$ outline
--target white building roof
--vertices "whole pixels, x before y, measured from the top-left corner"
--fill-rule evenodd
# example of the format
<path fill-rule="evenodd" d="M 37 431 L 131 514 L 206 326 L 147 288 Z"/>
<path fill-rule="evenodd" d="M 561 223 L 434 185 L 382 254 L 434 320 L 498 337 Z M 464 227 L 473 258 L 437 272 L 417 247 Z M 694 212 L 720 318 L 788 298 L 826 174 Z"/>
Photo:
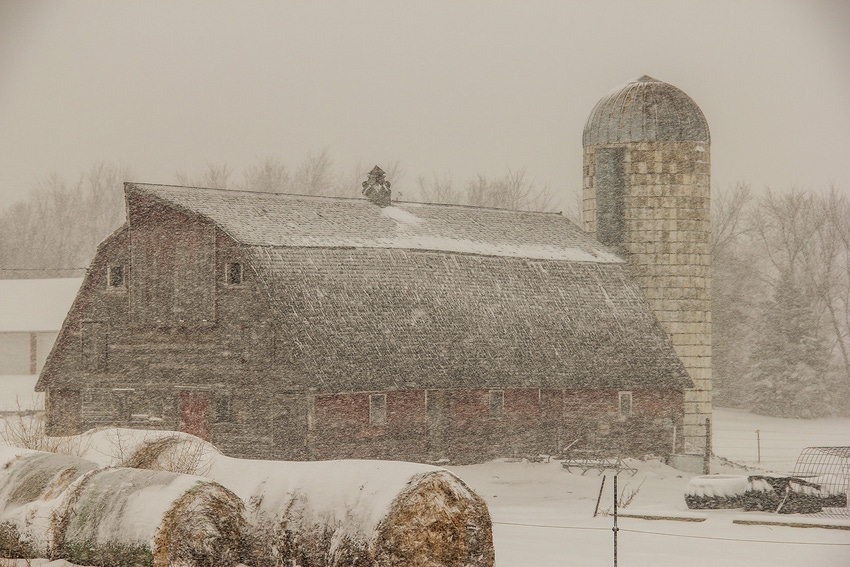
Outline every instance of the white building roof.
<path fill-rule="evenodd" d="M 0 332 L 59 331 L 82 283 L 83 278 L 61 278 L 59 279 L 28 279 L 0 280 Z"/>

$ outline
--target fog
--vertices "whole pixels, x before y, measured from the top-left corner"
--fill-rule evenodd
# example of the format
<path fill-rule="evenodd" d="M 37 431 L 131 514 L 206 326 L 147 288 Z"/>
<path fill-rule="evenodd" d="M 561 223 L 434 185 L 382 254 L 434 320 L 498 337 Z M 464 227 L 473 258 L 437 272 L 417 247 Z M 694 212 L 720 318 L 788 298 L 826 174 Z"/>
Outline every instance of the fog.
<path fill-rule="evenodd" d="M 130 166 L 139 182 L 173 183 L 176 171 L 198 171 L 210 164 L 228 164 L 236 175 L 263 156 L 276 155 L 290 162 L 326 148 L 339 168 L 398 161 L 404 175 L 393 184 L 400 193 L 412 190 L 419 176 L 448 175 L 461 183 L 476 174 L 501 175 L 509 168 L 527 167 L 528 175 L 566 200 L 581 186 L 581 129 L 595 102 L 614 87 L 647 73 L 687 91 L 706 114 L 712 133 L 713 186 L 725 187 L 743 180 L 754 187 L 821 189 L 833 184 L 850 192 L 850 110 L 846 94 L 850 89 L 850 6 L 842 2 L 428 2 L 288 3 L 266 2 L 3 2 L 0 9 L 0 208 L 24 197 L 36 180 L 52 172 L 72 179 L 98 161 Z"/>

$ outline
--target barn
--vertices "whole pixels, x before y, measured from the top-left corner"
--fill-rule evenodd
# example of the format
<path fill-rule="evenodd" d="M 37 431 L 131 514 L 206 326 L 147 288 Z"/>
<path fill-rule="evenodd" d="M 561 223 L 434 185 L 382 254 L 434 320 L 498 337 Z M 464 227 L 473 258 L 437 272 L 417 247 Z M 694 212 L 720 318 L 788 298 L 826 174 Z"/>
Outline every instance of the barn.
<path fill-rule="evenodd" d="M 73 433 L 97 426 L 114 425 L 182 430 L 208 439 L 230 456 L 286 459 L 374 458 L 431 461 L 473 462 L 499 456 L 551 453 L 569 444 L 609 448 L 625 454 L 669 453 L 683 418 L 683 392 L 693 384 L 625 261 L 559 214 L 400 202 L 380 199 L 349 199 L 126 183 L 127 223 L 101 244 L 36 387 L 46 393 L 47 424 L 51 433 Z"/>
<path fill-rule="evenodd" d="M 710 134 L 706 119 L 693 99 L 672 85 L 645 75 L 610 92 L 593 107 L 584 130 L 583 230 L 558 214 L 393 201 L 384 173 L 377 166 L 364 184 L 363 200 L 126 183 L 127 223 L 101 244 L 36 386 L 45 393 L 49 432 L 70 433 L 101 425 L 178 429 L 201 436 L 232 456 L 283 459 L 370 458 L 473 463 L 494 457 L 556 452 L 567 446 L 605 450 L 624 455 L 703 451 L 711 411 L 710 216 Z"/>

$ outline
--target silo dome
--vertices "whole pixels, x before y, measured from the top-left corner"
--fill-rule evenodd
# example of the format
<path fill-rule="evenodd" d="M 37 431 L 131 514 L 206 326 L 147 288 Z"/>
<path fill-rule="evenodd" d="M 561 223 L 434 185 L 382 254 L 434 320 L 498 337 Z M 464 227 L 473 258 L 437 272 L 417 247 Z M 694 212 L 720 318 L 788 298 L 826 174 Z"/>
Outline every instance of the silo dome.
<path fill-rule="evenodd" d="M 674 86 L 645 75 L 613 91 L 598 102 L 588 118 L 583 133 L 583 146 L 641 142 L 710 142 L 710 134 L 707 122 L 701 110 L 689 96 Z"/>

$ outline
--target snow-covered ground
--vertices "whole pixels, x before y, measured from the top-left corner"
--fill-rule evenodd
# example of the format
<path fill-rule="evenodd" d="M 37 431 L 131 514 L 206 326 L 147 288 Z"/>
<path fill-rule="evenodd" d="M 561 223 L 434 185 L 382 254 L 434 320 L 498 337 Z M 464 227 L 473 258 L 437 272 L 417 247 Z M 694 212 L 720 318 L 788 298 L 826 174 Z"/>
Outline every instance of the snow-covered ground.
<path fill-rule="evenodd" d="M 683 498 L 692 474 L 673 469 L 656 460 L 628 462 L 639 470 L 633 477 L 626 472 L 618 478 L 620 491 L 633 496 L 632 502 L 619 512 L 635 516 L 674 517 L 698 521 L 653 520 L 630 517 L 619 518 L 618 565 L 661 567 L 672 566 L 794 566 L 817 567 L 850 566 L 850 520 L 815 520 L 820 524 L 842 525 L 845 529 L 810 528 L 806 529 L 776 525 L 744 525 L 733 523 L 733 519 L 802 521 L 799 515 L 771 515 L 738 510 L 688 511 Z M 613 565 L 612 501 L 612 476 L 609 470 L 597 517 L 593 517 L 602 478 L 595 470 L 567 472 L 558 461 L 534 462 L 501 460 L 477 465 L 447 467 L 464 480 L 488 503 L 492 521 L 497 567 L 578 565 L 582 566 Z M 850 419 L 793 420 L 763 417 L 744 412 L 718 409 L 713 413 L 714 451 L 718 456 L 748 465 L 753 471 L 791 472 L 801 449 L 808 446 L 850 446 Z M 712 472 L 723 474 L 748 474 L 745 469 L 715 459 Z M 761 438 L 761 464 L 758 460 L 757 429 Z"/>
<path fill-rule="evenodd" d="M 669 516 L 705 520 L 697 522 L 619 518 L 618 565 L 662 567 L 741 566 L 751 567 L 786 566 L 825 567 L 850 566 L 850 530 L 733 524 L 735 518 L 766 519 L 766 514 L 746 513 L 740 510 L 688 511 L 683 498 L 692 474 L 680 472 L 654 460 L 637 464 L 639 472 L 633 477 L 626 473 L 619 477 L 619 489 L 627 494 L 639 488 L 633 502 L 620 513 L 653 516 Z M 612 516 L 593 515 L 602 478 L 593 471 L 568 473 L 559 462 L 539 463 L 496 461 L 479 465 L 448 467 L 486 499 L 492 517 L 497 566 L 501 567 L 582 565 L 587 567 L 613 565 Z M 777 472 L 791 472 L 801 449 L 808 446 L 850 446 L 850 419 L 794 420 L 764 417 L 732 410 L 714 410 L 714 450 L 716 455 L 757 467 L 756 429 L 761 430 L 761 468 Z M 607 479 L 599 510 L 609 511 L 613 504 L 611 471 L 607 471 Z M 747 474 L 746 470 L 714 462 L 712 473 Z M 784 515 L 781 519 L 798 521 L 799 515 Z M 832 521 L 850 529 L 850 522 Z"/>

